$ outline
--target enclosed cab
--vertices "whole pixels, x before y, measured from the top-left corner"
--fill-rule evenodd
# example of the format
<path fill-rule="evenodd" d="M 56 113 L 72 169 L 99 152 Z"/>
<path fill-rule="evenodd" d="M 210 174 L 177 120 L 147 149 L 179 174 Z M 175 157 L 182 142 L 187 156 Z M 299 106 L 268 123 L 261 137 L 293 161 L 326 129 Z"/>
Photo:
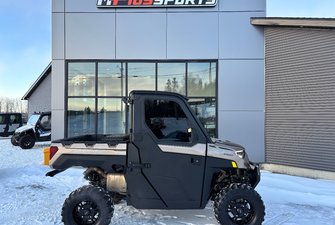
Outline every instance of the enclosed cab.
<path fill-rule="evenodd" d="M 11 139 L 12 144 L 15 146 L 19 146 L 23 149 L 28 149 L 32 148 L 35 144 L 35 142 L 51 141 L 51 112 L 43 112 L 41 113 L 36 113 L 30 116 L 29 120 L 28 120 L 27 124 L 15 130 L 15 131 Z"/>
<path fill-rule="evenodd" d="M 15 130 L 21 126 L 22 126 L 22 114 L 20 113 L 0 113 L 0 136 L 7 137 L 13 134 Z"/>

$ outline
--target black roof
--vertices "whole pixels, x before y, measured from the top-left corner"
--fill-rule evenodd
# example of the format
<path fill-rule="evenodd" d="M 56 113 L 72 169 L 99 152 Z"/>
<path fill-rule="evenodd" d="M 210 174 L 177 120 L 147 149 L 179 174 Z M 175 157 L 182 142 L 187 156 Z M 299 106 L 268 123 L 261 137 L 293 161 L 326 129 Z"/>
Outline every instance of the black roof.
<path fill-rule="evenodd" d="M 172 96 L 176 96 L 180 98 L 182 98 L 186 100 L 187 100 L 189 99 L 185 96 L 178 93 L 165 91 L 159 91 L 143 90 L 134 90 L 132 91 L 131 91 L 129 95 L 131 96 L 135 94 L 144 95 L 157 95 Z"/>

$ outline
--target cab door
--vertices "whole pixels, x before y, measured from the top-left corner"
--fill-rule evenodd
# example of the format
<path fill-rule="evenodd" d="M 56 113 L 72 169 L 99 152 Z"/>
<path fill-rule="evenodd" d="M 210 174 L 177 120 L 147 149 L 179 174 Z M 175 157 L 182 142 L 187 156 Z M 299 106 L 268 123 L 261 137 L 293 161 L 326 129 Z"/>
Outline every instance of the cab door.
<path fill-rule="evenodd" d="M 50 141 L 51 139 L 51 115 L 49 114 L 42 114 L 41 117 L 36 125 L 36 134 L 38 138 L 38 141 Z"/>
<path fill-rule="evenodd" d="M 167 97 L 162 95 L 160 96 L 145 96 L 137 97 L 134 106 L 136 110 L 133 117 L 134 136 L 133 143 L 137 150 L 128 151 L 128 167 L 131 168 L 126 176 L 128 187 L 128 191 L 130 200 L 135 207 L 142 208 L 162 208 L 162 204 L 165 208 L 174 209 L 194 209 L 201 208 L 204 171 L 205 167 L 206 145 L 206 139 L 189 108 L 186 105 L 186 101 L 176 97 Z M 142 204 L 145 202 L 152 202 L 154 203 L 161 202 L 161 204 Z M 135 179 L 141 180 L 135 187 Z M 148 189 L 152 190 L 149 194 Z"/>
<path fill-rule="evenodd" d="M 8 125 L 7 124 L 7 115 L 5 114 L 0 114 L 0 136 L 4 136 L 7 135 L 4 133 L 7 133 L 6 129 Z"/>
<path fill-rule="evenodd" d="M 9 127 L 8 132 L 9 134 L 13 134 L 17 128 L 20 128 L 18 127 L 22 126 L 22 118 L 21 114 L 10 114 L 9 117 Z"/>

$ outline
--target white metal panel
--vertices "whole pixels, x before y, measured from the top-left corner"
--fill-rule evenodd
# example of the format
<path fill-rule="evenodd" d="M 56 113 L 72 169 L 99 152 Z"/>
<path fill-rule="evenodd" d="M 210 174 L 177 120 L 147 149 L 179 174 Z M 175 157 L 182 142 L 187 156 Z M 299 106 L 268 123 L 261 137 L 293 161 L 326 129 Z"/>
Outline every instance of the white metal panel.
<path fill-rule="evenodd" d="M 55 140 L 59 139 L 64 138 L 64 127 L 65 121 L 64 114 L 64 110 L 54 110 L 56 109 L 52 110 L 52 114 L 51 125 L 52 129 L 51 140 Z"/>
<path fill-rule="evenodd" d="M 170 12 L 179 12 L 177 13 L 184 12 L 218 12 L 219 8 L 219 5 L 222 0 L 216 0 L 217 2 L 216 6 L 206 7 L 173 7 L 167 8 L 167 11 Z"/>
<path fill-rule="evenodd" d="M 163 13 L 146 13 L 142 14 L 138 13 L 119 13 L 116 17 L 117 24 L 116 41 L 116 54 L 117 58 L 126 59 L 161 59 L 166 57 L 166 15 Z"/>
<path fill-rule="evenodd" d="M 168 14 L 167 31 L 167 57 L 174 59 L 218 59 L 218 13 L 172 13 Z"/>
<path fill-rule="evenodd" d="M 264 141 L 264 111 L 219 111 L 219 138 L 223 140 L 229 140 L 233 142 L 238 143 L 245 147 L 250 159 L 255 162 L 265 162 Z"/>
<path fill-rule="evenodd" d="M 66 59 L 115 59 L 115 13 L 70 13 L 66 13 Z"/>
<path fill-rule="evenodd" d="M 64 13 L 52 13 L 52 59 L 64 59 L 65 55 L 65 45 L 64 34 L 65 30 L 64 23 Z"/>
<path fill-rule="evenodd" d="M 219 98 L 218 107 L 219 110 L 264 110 L 265 105 L 264 82 L 264 60 L 260 59 L 261 60 L 219 60 L 219 70 L 218 87 L 219 85 L 218 94 Z"/>
<path fill-rule="evenodd" d="M 96 0 L 65 0 L 65 11 L 68 12 L 94 12 L 105 11 L 107 10 L 98 9 L 96 6 Z M 115 9 L 108 9 L 108 12 L 115 12 Z"/>
<path fill-rule="evenodd" d="M 170 145 L 158 144 L 159 147 L 163 152 L 170 153 L 184 154 L 191 155 L 205 156 L 206 154 L 206 144 L 196 144 L 193 146 L 187 147 L 189 146 L 184 146 Z"/>
<path fill-rule="evenodd" d="M 220 11 L 266 11 L 266 0 L 219 0 L 220 2 Z"/>
<path fill-rule="evenodd" d="M 66 0 L 52 0 L 52 12 L 64 12 L 64 3 L 65 5 L 64 1 Z"/>
<path fill-rule="evenodd" d="M 51 85 L 51 109 L 54 110 L 64 110 L 65 106 L 64 107 L 65 98 L 64 93 L 65 95 L 65 73 L 64 75 L 65 69 L 65 65 L 64 60 L 53 60 L 52 63 Z"/>
<path fill-rule="evenodd" d="M 220 41 L 219 52 L 220 50 L 219 59 L 231 59 L 242 58 L 246 59 L 260 58 L 264 58 L 264 47 L 263 28 L 254 26 L 250 24 L 250 17 L 260 17 L 265 16 L 264 12 L 224 12 L 220 13 L 219 32 Z"/>

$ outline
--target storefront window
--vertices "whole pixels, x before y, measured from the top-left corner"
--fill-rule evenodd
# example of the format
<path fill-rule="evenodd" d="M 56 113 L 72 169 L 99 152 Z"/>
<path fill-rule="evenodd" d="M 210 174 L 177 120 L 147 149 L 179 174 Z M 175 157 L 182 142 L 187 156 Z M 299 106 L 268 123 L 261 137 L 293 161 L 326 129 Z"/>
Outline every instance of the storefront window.
<path fill-rule="evenodd" d="M 186 87 L 185 85 L 186 67 L 186 63 L 158 63 L 158 77 L 157 75 L 158 81 L 158 90 L 161 91 L 166 91 L 179 93 L 183 95 L 185 95 L 185 91 Z"/>
<path fill-rule="evenodd" d="M 125 94 L 125 64 L 123 63 L 99 63 L 98 66 L 98 95 L 101 96 L 124 96 Z"/>
<path fill-rule="evenodd" d="M 69 98 L 68 101 L 68 113 L 67 111 L 68 119 L 68 136 L 77 136 L 87 134 L 95 134 L 95 117 L 96 113 L 95 106 L 95 99 L 93 98 Z"/>
<path fill-rule="evenodd" d="M 205 63 L 202 62 L 198 63 L 188 63 L 188 96 L 196 97 L 205 96 L 215 97 L 216 93 L 216 63 L 208 62 Z"/>
<path fill-rule="evenodd" d="M 99 100 L 98 98 L 98 134 L 120 134 L 125 133 L 126 125 L 125 118 L 126 120 L 125 111 L 125 105 L 122 101 L 121 99 L 100 98 Z"/>
<path fill-rule="evenodd" d="M 68 66 L 68 95 L 71 96 L 94 96 L 95 94 L 95 63 L 69 63 Z"/>
<path fill-rule="evenodd" d="M 200 121 L 211 137 L 216 137 L 216 99 L 214 98 L 198 98 L 194 99 L 190 98 L 188 102 L 196 115 L 199 119 Z"/>
<path fill-rule="evenodd" d="M 128 63 L 128 93 L 129 93 L 133 90 L 155 90 L 155 75 L 156 71 L 155 67 L 155 63 Z"/>
<path fill-rule="evenodd" d="M 125 133 L 129 128 L 129 115 L 121 98 L 126 96 L 133 90 L 150 90 L 167 91 L 179 93 L 188 97 L 191 106 L 200 120 L 211 136 L 216 136 L 216 96 L 217 62 L 213 61 L 182 61 L 175 62 L 167 61 L 139 62 L 113 61 L 77 62 L 71 61 L 67 64 L 68 71 L 67 75 L 68 79 L 67 94 L 67 136 L 69 137 L 87 134 L 116 134 Z"/>

